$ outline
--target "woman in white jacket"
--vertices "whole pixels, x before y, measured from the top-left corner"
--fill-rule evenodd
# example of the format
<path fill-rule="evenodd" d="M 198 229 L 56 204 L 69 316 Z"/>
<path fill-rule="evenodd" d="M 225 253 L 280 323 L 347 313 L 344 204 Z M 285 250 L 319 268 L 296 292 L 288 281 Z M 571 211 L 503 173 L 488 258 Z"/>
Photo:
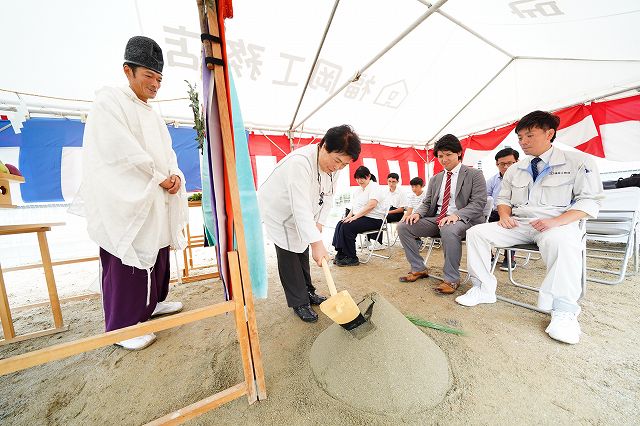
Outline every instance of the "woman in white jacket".
<path fill-rule="evenodd" d="M 359 232 L 374 230 L 380 228 L 388 212 L 388 204 L 386 200 L 388 191 L 386 186 L 380 187 L 377 183 L 377 179 L 366 166 L 360 166 L 354 173 L 354 178 L 359 185 L 352 196 L 352 204 L 351 209 L 347 216 L 336 225 L 332 243 L 337 252 L 334 263 L 339 266 L 358 266 L 359 262 L 356 252 L 355 241 Z"/>
<path fill-rule="evenodd" d="M 329 129 L 320 143 L 306 146 L 293 151 L 280 161 L 260 188 L 258 195 L 261 212 L 268 237 L 275 243 L 279 274 L 288 304 L 304 322 L 317 322 L 317 315 L 310 305 L 318 305 L 327 298 L 315 294 L 315 289 L 311 282 L 309 259 L 309 246 L 311 246 L 311 254 L 315 262 L 320 266 L 322 258 L 328 259 L 328 253 L 322 240 L 321 231 L 333 203 L 333 197 L 338 180 L 338 173 L 351 162 L 357 160 L 361 150 L 359 138 L 350 126 L 344 125 Z"/>

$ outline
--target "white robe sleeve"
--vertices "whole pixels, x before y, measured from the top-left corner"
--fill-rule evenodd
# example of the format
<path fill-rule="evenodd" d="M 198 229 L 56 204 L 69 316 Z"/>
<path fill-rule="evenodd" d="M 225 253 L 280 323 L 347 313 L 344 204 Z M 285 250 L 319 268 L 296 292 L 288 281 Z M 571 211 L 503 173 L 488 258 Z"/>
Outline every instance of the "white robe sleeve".
<path fill-rule="evenodd" d="M 133 253 L 132 244 L 145 221 L 158 195 L 163 189 L 158 185 L 167 177 L 155 168 L 154 161 L 135 138 L 131 132 L 124 108 L 112 91 L 102 89 L 93 105 L 86 123 L 83 144 L 83 180 L 77 198 L 79 199 L 74 212 L 86 215 L 89 235 L 98 245 L 119 258 L 127 265 L 143 268 L 151 267 L 155 260 L 154 253 Z"/>

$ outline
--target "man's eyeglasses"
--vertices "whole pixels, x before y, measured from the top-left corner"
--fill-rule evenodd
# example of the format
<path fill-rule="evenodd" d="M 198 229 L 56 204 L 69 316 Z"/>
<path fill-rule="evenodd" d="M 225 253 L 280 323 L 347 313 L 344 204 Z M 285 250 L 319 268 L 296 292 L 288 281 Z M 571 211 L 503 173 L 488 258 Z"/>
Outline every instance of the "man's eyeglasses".
<path fill-rule="evenodd" d="M 500 167 L 510 167 L 512 165 L 516 163 L 514 162 L 499 162 L 496 164 Z"/>

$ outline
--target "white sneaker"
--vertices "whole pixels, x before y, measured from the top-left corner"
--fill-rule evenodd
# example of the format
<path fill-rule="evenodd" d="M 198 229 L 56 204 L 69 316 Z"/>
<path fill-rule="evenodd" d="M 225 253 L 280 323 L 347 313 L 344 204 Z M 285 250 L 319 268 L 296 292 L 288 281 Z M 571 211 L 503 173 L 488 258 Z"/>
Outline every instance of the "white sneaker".
<path fill-rule="evenodd" d="M 156 316 L 176 313 L 181 311 L 183 308 L 183 304 L 180 302 L 168 302 L 164 301 L 162 302 L 158 302 L 151 316 L 153 317 Z"/>
<path fill-rule="evenodd" d="M 558 311 L 553 310 L 551 316 L 551 321 L 545 331 L 552 338 L 559 341 L 570 344 L 577 344 L 579 341 L 581 333 L 581 329 L 577 317 L 577 313 Z"/>
<path fill-rule="evenodd" d="M 375 240 L 373 241 L 372 241 L 370 245 L 370 249 L 374 251 L 383 250 L 387 248 L 384 244 L 379 243 L 379 242 Z"/>
<path fill-rule="evenodd" d="M 153 332 L 149 334 L 129 339 L 116 343 L 116 345 L 120 346 L 128 350 L 140 350 L 145 348 L 152 344 L 156 340 L 156 336 Z"/>
<path fill-rule="evenodd" d="M 455 300 L 457 303 L 465 306 L 472 307 L 484 303 L 488 304 L 496 302 L 496 298 L 495 294 L 488 294 L 482 291 L 480 286 L 474 286 L 463 295 L 459 296 Z"/>

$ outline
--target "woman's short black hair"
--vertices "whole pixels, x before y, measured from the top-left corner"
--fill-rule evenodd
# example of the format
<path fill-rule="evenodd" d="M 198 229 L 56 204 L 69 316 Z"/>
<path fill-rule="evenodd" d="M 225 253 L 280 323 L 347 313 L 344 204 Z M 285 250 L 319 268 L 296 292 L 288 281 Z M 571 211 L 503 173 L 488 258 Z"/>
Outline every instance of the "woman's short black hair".
<path fill-rule="evenodd" d="M 361 141 L 350 125 L 341 125 L 329 129 L 318 145 L 320 147 L 325 146 L 326 152 L 332 152 L 343 153 L 351 157 L 353 161 L 356 161 L 359 157 L 361 150 Z"/>
<path fill-rule="evenodd" d="M 400 180 L 398 173 L 392 172 L 388 174 L 387 179 L 394 179 L 398 181 Z"/>
<path fill-rule="evenodd" d="M 365 166 L 359 166 L 354 173 L 354 179 L 370 177 L 373 182 L 377 182 L 375 175 L 371 174 L 370 170 Z"/>
<path fill-rule="evenodd" d="M 417 185 L 424 186 L 424 180 L 420 177 L 415 177 L 410 180 L 410 185 L 412 186 Z"/>
<path fill-rule="evenodd" d="M 530 113 L 521 118 L 516 126 L 515 131 L 516 134 L 522 130 L 528 130 L 534 128 L 539 128 L 545 130 L 554 129 L 554 134 L 550 141 L 551 143 L 555 140 L 560 122 L 560 117 L 544 111 L 537 110 Z"/>
<path fill-rule="evenodd" d="M 459 159 L 462 159 L 462 152 L 463 150 L 459 139 L 455 136 L 451 134 L 446 134 L 437 141 L 434 146 L 433 153 L 436 158 L 439 151 L 448 151 L 459 154 Z"/>
<path fill-rule="evenodd" d="M 518 161 L 519 157 L 519 152 L 514 149 L 510 147 L 506 147 L 496 153 L 495 158 L 496 162 L 501 158 L 503 158 L 511 155 L 514 156 L 515 160 Z"/>

